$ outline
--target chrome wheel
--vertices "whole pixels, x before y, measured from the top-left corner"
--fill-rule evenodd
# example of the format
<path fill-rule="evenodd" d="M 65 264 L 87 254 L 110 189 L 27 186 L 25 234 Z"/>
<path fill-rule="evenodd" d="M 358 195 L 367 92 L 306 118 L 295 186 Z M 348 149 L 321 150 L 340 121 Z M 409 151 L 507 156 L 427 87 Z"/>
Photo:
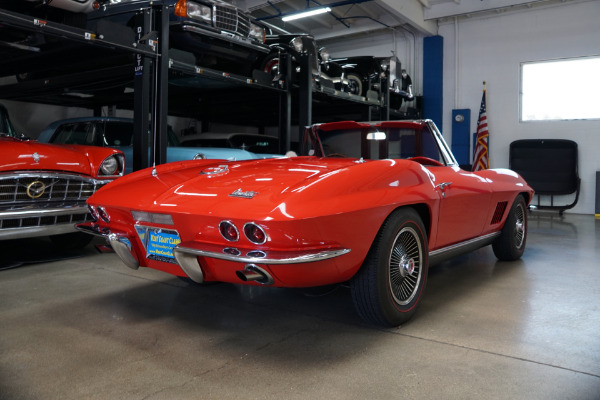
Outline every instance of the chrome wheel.
<path fill-rule="evenodd" d="M 525 220 L 525 211 L 523 206 L 519 202 L 515 210 L 515 225 L 514 236 L 515 244 L 517 248 L 521 248 L 525 239 L 525 229 L 526 225 Z"/>
<path fill-rule="evenodd" d="M 519 195 L 515 200 L 508 214 L 500 235 L 494 242 L 492 246 L 494 253 L 499 260 L 506 261 L 513 261 L 519 259 L 522 255 L 526 246 L 527 230 L 527 205 L 523 195 Z"/>
<path fill-rule="evenodd" d="M 389 259 L 389 283 L 391 292 L 395 302 L 401 305 L 405 305 L 411 302 L 417 293 L 421 278 L 421 264 L 423 248 L 417 234 L 412 227 L 406 227 L 399 232 L 394 242 Z"/>

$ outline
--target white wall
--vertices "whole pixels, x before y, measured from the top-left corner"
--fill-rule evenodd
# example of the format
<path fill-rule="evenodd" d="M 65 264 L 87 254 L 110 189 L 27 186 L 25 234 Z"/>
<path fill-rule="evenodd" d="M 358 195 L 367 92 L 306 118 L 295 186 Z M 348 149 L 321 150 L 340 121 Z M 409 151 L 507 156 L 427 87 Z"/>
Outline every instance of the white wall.
<path fill-rule="evenodd" d="M 483 88 L 483 80 L 487 82 L 487 112 L 490 135 L 490 154 L 492 167 L 508 167 L 509 145 L 513 140 L 546 138 L 574 140 L 579 145 L 579 173 L 582 181 L 580 202 L 571 212 L 594 215 L 595 197 L 595 172 L 600 169 L 600 120 L 543 122 L 519 122 L 519 109 L 520 63 L 530 61 L 537 61 L 593 55 L 600 55 L 600 1 L 567 3 L 545 8 L 534 8 L 516 13 L 506 13 L 483 18 L 462 19 L 439 25 L 439 34 L 444 37 L 444 125 L 447 131 L 451 125 L 451 109 L 456 108 L 471 108 L 471 132 L 475 132 L 478 112 Z M 556 102 L 574 101 L 569 96 L 569 78 L 557 76 L 555 80 L 547 83 L 556 87 Z M 566 197 L 555 204 L 565 204 L 573 197 Z M 600 108 L 600 93 L 597 102 Z"/>

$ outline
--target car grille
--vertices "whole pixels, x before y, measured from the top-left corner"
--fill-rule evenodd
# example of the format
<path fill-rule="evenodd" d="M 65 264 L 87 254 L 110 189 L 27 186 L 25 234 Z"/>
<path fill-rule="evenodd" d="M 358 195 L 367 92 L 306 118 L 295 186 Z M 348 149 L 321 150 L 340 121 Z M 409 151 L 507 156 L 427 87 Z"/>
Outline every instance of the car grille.
<path fill-rule="evenodd" d="M 215 5 L 215 23 L 217 28 L 246 37 L 248 37 L 250 30 L 250 18 L 239 10 L 235 8 L 222 5 Z"/>
<path fill-rule="evenodd" d="M 80 207 L 85 206 L 85 202 L 96 190 L 107 182 L 71 175 L 48 173 L 36 174 L 26 173 L 0 176 L 0 228 L 13 228 L 22 227 L 45 226 L 66 223 L 75 223 L 84 222 L 90 219 L 89 213 L 81 211 Z M 45 213 L 44 210 L 54 210 Z M 73 213 L 69 211 L 72 207 Z"/>
<path fill-rule="evenodd" d="M 18 218 L 0 219 L 0 229 L 21 228 L 52 226 L 60 224 L 74 224 L 92 221 L 92 216 L 88 213 L 73 214 L 53 216 L 44 216 L 36 217 Z"/>

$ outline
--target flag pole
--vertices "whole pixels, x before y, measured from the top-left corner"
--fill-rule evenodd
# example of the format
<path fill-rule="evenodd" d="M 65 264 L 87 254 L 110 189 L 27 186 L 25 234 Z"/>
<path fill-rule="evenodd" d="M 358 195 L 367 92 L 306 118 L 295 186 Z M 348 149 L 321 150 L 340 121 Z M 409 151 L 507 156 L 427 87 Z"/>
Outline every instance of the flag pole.
<path fill-rule="evenodd" d="M 491 164 L 490 138 L 488 134 L 487 143 L 487 154 L 488 164 L 488 168 L 491 168 Z M 487 92 L 486 81 L 483 81 L 483 96 L 485 97 L 486 109 L 487 109 Z M 487 114 L 487 110 L 486 111 Z"/>

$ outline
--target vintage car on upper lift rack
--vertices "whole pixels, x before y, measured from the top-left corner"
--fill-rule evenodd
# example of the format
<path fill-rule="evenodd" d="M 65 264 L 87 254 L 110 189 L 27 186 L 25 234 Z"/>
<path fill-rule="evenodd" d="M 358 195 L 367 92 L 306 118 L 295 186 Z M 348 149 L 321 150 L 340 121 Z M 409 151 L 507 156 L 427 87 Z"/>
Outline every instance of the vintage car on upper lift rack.
<path fill-rule="evenodd" d="M 526 248 L 527 210 L 533 191 L 517 173 L 507 169 L 492 169 L 475 172 L 461 170 L 433 121 L 425 120 L 375 123 L 338 122 L 316 125 L 306 130 L 312 156 L 232 162 L 202 160 L 167 164 L 133 173 L 99 191 L 87 201 L 95 221 L 77 225 L 83 231 L 105 237 L 125 264 L 131 268 L 148 267 L 199 282 L 224 282 L 282 287 L 314 287 L 348 282 L 357 312 L 367 321 L 383 326 L 396 326 L 405 322 L 413 315 L 423 296 L 429 266 L 453 256 L 491 244 L 495 254 L 500 260 L 511 261 L 520 258 Z"/>
<path fill-rule="evenodd" d="M 184 60 L 205 67 L 251 77 L 254 66 L 271 50 L 265 43 L 266 27 L 251 16 L 233 4 L 220 0 L 164 0 L 169 13 L 169 27 L 170 47 L 188 53 L 187 55 L 178 54 Z M 99 10 L 88 14 L 88 28 L 94 30 L 99 34 L 111 34 L 111 28 L 142 26 L 143 10 L 149 8 L 156 3 L 148 0 L 99 0 Z M 107 20 L 115 24 L 106 24 Z"/>
<path fill-rule="evenodd" d="M 0 106 L 1 126 L 0 139 L 0 240 L 48 236 L 55 245 L 67 249 L 83 247 L 92 240 L 89 236 L 75 230 L 75 224 L 91 220 L 86 203 L 87 198 L 99 188 L 124 174 L 124 156 L 122 152 L 113 149 L 79 145 L 61 146 L 40 143 L 24 138 L 17 134 L 9 120 L 5 108 Z"/>
<path fill-rule="evenodd" d="M 286 33 L 287 34 L 270 34 L 266 36 L 266 43 L 270 46 L 271 50 L 269 54 L 263 58 L 260 66 L 260 70 L 269 75 L 273 85 L 282 87 L 287 79 L 291 80 L 287 84 L 297 84 L 301 65 L 301 56 L 310 56 L 309 65 L 315 84 L 319 87 L 334 89 L 337 87 L 339 90 L 346 91 L 348 83 L 344 75 L 344 71 L 340 65 L 334 62 L 330 61 L 330 55 L 325 47 L 319 48 L 315 40 L 311 35 Z M 291 77 L 286 77 L 280 66 L 281 53 L 287 53 L 291 58 Z"/>
<path fill-rule="evenodd" d="M 386 89 L 389 94 L 389 100 L 391 109 L 399 109 L 403 101 L 411 101 L 415 98 L 411 91 L 402 91 L 401 61 L 395 56 L 384 57 L 364 56 L 355 56 L 351 57 L 338 57 L 331 60 L 339 65 L 343 70 L 347 82 L 346 86 L 349 93 L 366 97 L 376 96 L 384 105 L 386 100 Z"/>
<path fill-rule="evenodd" d="M 125 173 L 133 172 L 133 141 L 134 123 L 133 119 L 116 117 L 80 117 L 76 118 L 55 121 L 47 126 L 40 134 L 38 140 L 43 143 L 62 144 L 79 144 L 93 146 L 110 147 L 121 151 L 125 154 L 126 166 Z M 167 162 L 197 159 L 213 159 L 240 160 L 266 158 L 267 156 L 241 149 L 224 147 L 213 147 L 183 146 L 169 124 L 167 130 L 167 147 L 166 152 Z M 149 142 L 154 139 L 150 135 Z M 271 157 L 278 156 L 274 153 Z"/>

